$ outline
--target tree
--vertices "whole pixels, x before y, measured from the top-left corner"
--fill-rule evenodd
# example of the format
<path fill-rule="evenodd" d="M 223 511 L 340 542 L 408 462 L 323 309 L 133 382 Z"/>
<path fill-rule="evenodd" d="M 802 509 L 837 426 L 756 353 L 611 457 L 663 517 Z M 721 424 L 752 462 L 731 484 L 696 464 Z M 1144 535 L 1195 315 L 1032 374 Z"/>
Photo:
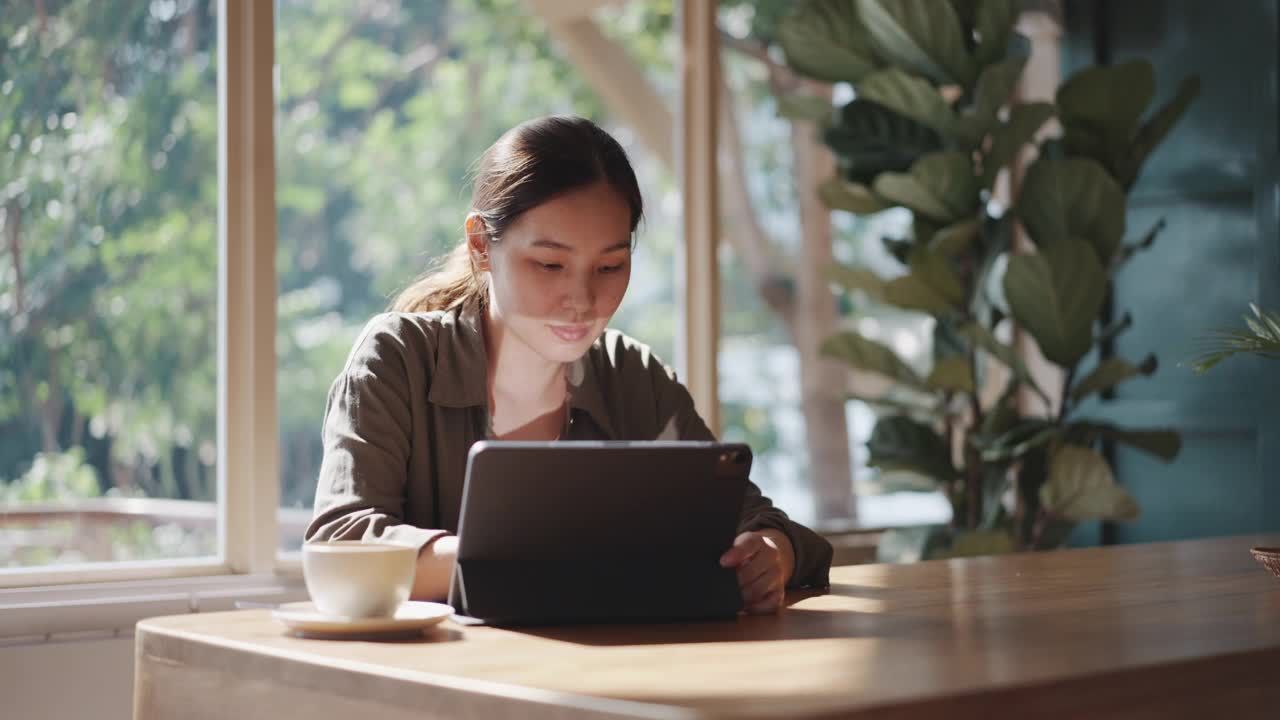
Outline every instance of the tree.
<path fill-rule="evenodd" d="M 216 264 L 215 224 L 216 90 L 212 56 L 216 26 L 207 4 L 165 3 L 112 5 L 71 0 L 35 3 L 6 11 L 0 21 L 0 132 L 7 150 L 0 158 L 0 232 L 6 240 L 0 259 L 0 384 L 0 477 L 17 477 L 37 452 L 51 453 L 84 444 L 102 487 L 167 496 L 209 497 L 212 491 Z"/>

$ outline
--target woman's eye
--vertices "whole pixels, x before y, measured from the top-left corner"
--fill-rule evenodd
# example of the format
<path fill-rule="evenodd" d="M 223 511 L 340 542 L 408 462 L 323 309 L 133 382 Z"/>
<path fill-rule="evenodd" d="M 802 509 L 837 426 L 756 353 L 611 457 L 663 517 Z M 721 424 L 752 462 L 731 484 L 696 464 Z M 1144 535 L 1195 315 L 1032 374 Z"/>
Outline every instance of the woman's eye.
<path fill-rule="evenodd" d="M 617 265 L 604 266 L 600 268 L 600 272 L 606 274 L 616 273 L 622 270 L 625 266 L 625 264 L 615 264 Z"/>
<path fill-rule="evenodd" d="M 548 263 L 538 262 L 534 261 L 536 265 L 543 270 L 553 272 L 562 269 L 562 265 L 558 263 Z"/>

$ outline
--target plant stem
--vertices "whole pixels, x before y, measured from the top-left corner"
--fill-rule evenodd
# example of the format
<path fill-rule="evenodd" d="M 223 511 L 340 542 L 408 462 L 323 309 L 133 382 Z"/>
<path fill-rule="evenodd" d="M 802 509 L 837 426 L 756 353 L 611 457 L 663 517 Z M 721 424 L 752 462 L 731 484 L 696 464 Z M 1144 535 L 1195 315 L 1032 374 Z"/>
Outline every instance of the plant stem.
<path fill-rule="evenodd" d="M 968 350 L 968 354 L 973 390 L 968 395 L 971 417 L 967 427 L 967 435 L 964 440 L 965 474 L 967 497 L 967 526 L 972 530 L 978 527 L 982 512 L 984 471 L 980 454 L 969 443 L 970 437 L 982 427 L 984 418 L 979 397 L 979 387 L 977 367 L 977 348 L 971 344 Z"/>
<path fill-rule="evenodd" d="M 1014 488 L 1014 495 L 1013 534 L 1016 546 L 1019 551 L 1029 549 L 1023 535 L 1023 527 L 1026 510 L 1026 504 L 1024 500 L 1019 480 L 1020 468 L 1014 474 L 1012 481 Z"/>
<path fill-rule="evenodd" d="M 1034 550 L 1040 549 L 1040 544 L 1047 525 L 1048 516 L 1042 509 L 1037 515 L 1032 534 L 1031 543 L 1031 549 Z"/>
<path fill-rule="evenodd" d="M 1068 410 L 1070 388 L 1071 388 L 1076 370 L 1076 366 L 1068 368 L 1064 379 L 1059 411 L 1057 420 L 1060 424 L 1065 420 Z"/>
<path fill-rule="evenodd" d="M 976 348 L 971 346 L 969 350 L 969 361 L 973 386 L 973 390 L 969 395 L 970 407 L 972 416 L 971 428 L 977 428 L 981 427 L 983 420 L 983 414 L 979 397 L 979 387 L 977 367 L 977 355 Z"/>
<path fill-rule="evenodd" d="M 953 510 L 952 527 L 961 527 L 961 516 L 957 509 L 957 492 L 964 489 L 957 485 L 964 482 L 964 475 L 962 471 L 947 479 L 947 496 L 952 505 Z M 955 459 L 954 450 L 954 439 L 956 430 L 955 421 L 949 411 L 943 414 L 945 445 L 949 459 L 954 463 Z M 951 394 L 947 393 L 944 400 L 944 408 L 950 405 Z"/>
<path fill-rule="evenodd" d="M 983 475 L 979 457 L 975 449 L 971 448 L 966 441 L 965 456 L 966 508 L 966 528 L 970 530 L 977 529 L 981 515 L 982 491 L 982 485 Z"/>

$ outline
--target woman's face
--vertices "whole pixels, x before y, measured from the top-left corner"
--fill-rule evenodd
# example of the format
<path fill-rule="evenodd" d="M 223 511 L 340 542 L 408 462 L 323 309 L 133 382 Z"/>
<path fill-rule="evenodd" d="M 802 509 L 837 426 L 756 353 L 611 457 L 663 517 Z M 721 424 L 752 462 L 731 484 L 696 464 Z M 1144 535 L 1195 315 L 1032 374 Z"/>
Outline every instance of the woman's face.
<path fill-rule="evenodd" d="M 630 276 L 631 234 L 630 209 L 622 196 L 607 183 L 602 182 L 555 197 L 521 215 L 497 241 L 487 245 L 490 280 L 490 316 L 509 336 L 513 336 L 549 362 L 568 363 L 582 356 L 603 331 L 625 295 Z"/>

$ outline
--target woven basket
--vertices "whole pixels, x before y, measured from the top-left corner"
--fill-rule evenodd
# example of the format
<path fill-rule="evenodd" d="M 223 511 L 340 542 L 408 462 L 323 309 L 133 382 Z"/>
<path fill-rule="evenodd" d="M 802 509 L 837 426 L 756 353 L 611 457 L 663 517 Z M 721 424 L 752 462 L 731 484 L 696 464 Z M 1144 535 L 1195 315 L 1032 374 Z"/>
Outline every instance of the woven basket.
<path fill-rule="evenodd" d="M 1254 558 L 1270 571 L 1274 575 L 1280 578 L 1280 547 L 1254 547 L 1250 551 Z"/>

